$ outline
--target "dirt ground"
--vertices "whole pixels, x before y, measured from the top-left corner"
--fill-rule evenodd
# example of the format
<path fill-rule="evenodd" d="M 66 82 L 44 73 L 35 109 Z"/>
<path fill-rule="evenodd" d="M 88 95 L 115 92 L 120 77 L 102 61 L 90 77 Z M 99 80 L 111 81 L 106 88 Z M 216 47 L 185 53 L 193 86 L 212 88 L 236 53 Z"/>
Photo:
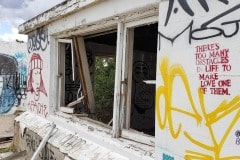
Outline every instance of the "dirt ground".
<path fill-rule="evenodd" d="M 5 137 L 13 137 L 14 127 L 14 121 L 15 115 L 0 115 L 0 138 Z"/>

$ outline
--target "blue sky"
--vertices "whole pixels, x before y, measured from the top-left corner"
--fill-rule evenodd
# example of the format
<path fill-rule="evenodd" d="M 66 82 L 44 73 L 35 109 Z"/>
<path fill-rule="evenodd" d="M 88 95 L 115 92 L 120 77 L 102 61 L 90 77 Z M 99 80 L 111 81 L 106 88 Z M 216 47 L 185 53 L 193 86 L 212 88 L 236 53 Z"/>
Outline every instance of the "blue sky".
<path fill-rule="evenodd" d="M 27 41 L 27 36 L 18 34 L 18 26 L 28 20 L 56 5 L 66 0 L 0 0 L 0 41 L 16 41 L 16 39 L 23 41 Z"/>
<path fill-rule="evenodd" d="M 5 33 L 10 33 L 11 31 L 11 26 L 12 28 L 11 24 L 3 23 L 1 24 L 0 25 L 0 35 L 4 34 Z"/>

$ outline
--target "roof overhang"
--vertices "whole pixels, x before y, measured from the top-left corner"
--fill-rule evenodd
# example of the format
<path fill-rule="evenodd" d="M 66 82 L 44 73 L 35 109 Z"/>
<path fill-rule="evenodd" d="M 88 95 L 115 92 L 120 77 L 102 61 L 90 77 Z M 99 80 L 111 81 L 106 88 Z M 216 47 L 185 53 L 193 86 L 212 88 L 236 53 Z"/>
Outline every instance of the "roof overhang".
<path fill-rule="evenodd" d="M 97 3 L 105 0 L 67 0 L 63 2 L 40 14 L 33 18 L 27 21 L 20 25 L 19 25 L 18 29 L 20 34 L 26 34 L 38 28 L 48 24 L 61 18 L 74 13 L 78 11 L 86 8 L 96 4 Z"/>

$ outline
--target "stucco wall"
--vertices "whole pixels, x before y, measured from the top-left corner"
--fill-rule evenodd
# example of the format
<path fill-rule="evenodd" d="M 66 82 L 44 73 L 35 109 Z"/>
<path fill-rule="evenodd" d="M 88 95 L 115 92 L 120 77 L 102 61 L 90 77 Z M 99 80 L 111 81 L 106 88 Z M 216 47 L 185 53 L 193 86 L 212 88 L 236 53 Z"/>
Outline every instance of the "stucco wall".
<path fill-rule="evenodd" d="M 50 68 L 50 48 L 49 43 L 48 28 L 44 27 L 46 28 L 40 28 L 32 32 L 28 35 L 28 48 L 27 65 L 29 73 L 28 75 L 27 82 L 27 110 L 28 110 L 36 114 L 41 116 L 46 117 L 49 115 L 49 96 Z"/>
<path fill-rule="evenodd" d="M 179 1 L 164 1 L 160 3 L 159 32 L 159 41 L 157 71 L 156 112 L 156 149 L 157 159 L 162 160 L 203 159 L 240 159 L 239 149 L 240 129 L 240 122 L 239 118 L 240 112 L 240 84 L 240 74 L 239 70 L 240 66 L 239 27 L 240 2 L 236 0 L 226 1 L 216 1 L 188 1 L 184 4 Z"/>
<path fill-rule="evenodd" d="M 26 86 L 27 68 L 26 63 L 27 49 L 27 45 L 26 43 L 18 42 L 5 42 L 1 41 L 0 44 L 0 115 L 3 114 L 8 114 L 13 113 L 17 108 L 15 107 L 26 107 L 25 98 L 26 100 Z"/>

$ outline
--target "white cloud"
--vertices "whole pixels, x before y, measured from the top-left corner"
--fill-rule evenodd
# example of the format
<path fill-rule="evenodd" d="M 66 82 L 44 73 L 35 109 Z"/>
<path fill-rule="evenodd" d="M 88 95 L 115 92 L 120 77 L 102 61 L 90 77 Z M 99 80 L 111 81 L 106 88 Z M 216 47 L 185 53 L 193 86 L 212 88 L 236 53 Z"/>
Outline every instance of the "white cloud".
<path fill-rule="evenodd" d="M 0 40 L 5 41 L 17 41 L 15 40 L 27 42 L 27 37 L 26 35 L 18 34 L 18 29 L 13 27 L 12 30 L 12 32 L 10 33 L 5 33 L 2 35 L 0 35 Z"/>
<path fill-rule="evenodd" d="M 19 25 L 28 20 L 47 10 L 56 5 L 64 1 L 65 0 L 20 0 L 14 1 L 4 0 L 0 0 L 0 25 L 3 24 L 9 24 L 12 28 L 12 32 L 10 33 L 5 33 L 1 35 L 0 34 L 0 39 L 9 41 L 17 39 L 26 39 L 25 36 L 19 35 L 21 34 L 16 33 L 16 29 L 17 29 Z"/>

